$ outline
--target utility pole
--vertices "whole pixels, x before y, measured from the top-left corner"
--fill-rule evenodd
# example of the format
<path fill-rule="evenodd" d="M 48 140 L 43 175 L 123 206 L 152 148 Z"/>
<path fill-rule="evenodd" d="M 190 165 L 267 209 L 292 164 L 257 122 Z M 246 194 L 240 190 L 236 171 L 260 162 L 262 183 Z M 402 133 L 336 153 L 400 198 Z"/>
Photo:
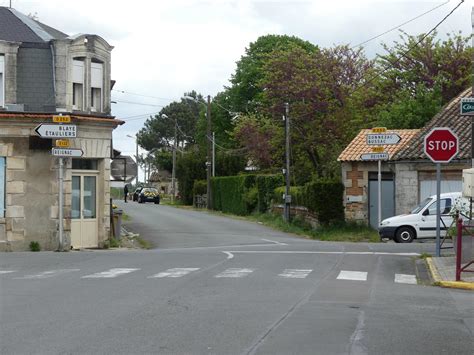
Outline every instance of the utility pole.
<path fill-rule="evenodd" d="M 207 174 L 207 209 L 212 209 L 211 194 L 212 194 L 211 189 L 211 176 L 212 170 L 211 153 L 212 155 L 210 142 L 211 136 L 211 116 L 210 95 L 208 95 L 207 98 L 206 114 L 207 118 L 207 134 L 206 132 L 207 140 L 207 156 L 206 160 Z"/>
<path fill-rule="evenodd" d="M 136 177 L 135 181 L 136 179 L 136 184 L 135 188 L 136 188 L 138 187 L 139 179 L 138 175 L 139 171 L 138 156 L 138 144 L 137 137 L 135 138 L 136 140 L 136 157 L 137 173 Z"/>
<path fill-rule="evenodd" d="M 212 132 L 212 177 L 215 177 L 215 132 Z"/>
<path fill-rule="evenodd" d="M 284 214 L 284 218 L 286 222 L 290 222 L 290 208 L 291 204 L 290 185 L 290 126 L 289 107 L 289 103 L 285 103 L 285 153 L 286 159 L 285 176 L 286 184 L 285 195 Z"/>
<path fill-rule="evenodd" d="M 175 184 L 176 164 L 176 160 L 177 140 L 177 120 L 175 116 L 175 129 L 174 136 L 173 153 L 172 160 L 173 158 L 172 167 L 172 193 L 171 200 L 172 198 L 172 203 L 174 203 L 176 191 L 175 193 Z"/>

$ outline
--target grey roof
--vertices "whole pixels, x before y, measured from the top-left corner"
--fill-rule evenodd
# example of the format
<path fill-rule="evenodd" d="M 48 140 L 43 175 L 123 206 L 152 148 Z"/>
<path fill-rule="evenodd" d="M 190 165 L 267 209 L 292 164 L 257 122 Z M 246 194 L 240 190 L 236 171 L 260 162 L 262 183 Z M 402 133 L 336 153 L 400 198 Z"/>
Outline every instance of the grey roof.
<path fill-rule="evenodd" d="M 37 43 L 44 43 L 54 39 L 62 39 L 68 36 L 60 31 L 59 31 L 37 21 L 13 9 L 6 7 L 0 7 L 0 40 L 16 42 Z"/>
<path fill-rule="evenodd" d="M 455 160 L 471 159 L 471 116 L 464 116 L 460 114 L 460 106 L 461 98 L 468 97 L 472 97 L 472 89 L 470 88 L 462 92 L 445 106 L 441 111 L 430 120 L 408 144 L 395 154 L 392 160 L 427 160 L 428 158 L 424 153 L 424 136 L 435 127 L 448 127 L 458 135 L 459 141 L 459 152 Z"/>

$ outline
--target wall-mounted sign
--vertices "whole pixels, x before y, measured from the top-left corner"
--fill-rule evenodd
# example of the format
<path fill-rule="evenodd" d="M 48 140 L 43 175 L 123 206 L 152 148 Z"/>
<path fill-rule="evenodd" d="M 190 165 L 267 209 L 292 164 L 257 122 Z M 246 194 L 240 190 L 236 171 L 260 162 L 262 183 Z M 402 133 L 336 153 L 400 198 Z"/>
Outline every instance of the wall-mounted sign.
<path fill-rule="evenodd" d="M 66 148 L 70 147 L 70 141 L 66 139 L 62 140 L 56 140 L 55 144 L 57 148 L 58 147 Z"/>
<path fill-rule="evenodd" d="M 54 115 L 52 118 L 53 122 L 58 123 L 70 123 L 71 121 L 71 117 L 67 115 L 64 116 L 60 115 Z"/>
<path fill-rule="evenodd" d="M 83 155 L 83 151 L 81 149 L 67 148 L 52 148 L 52 154 L 53 156 L 64 157 L 80 157 Z"/>
<path fill-rule="evenodd" d="M 64 124 L 41 124 L 36 127 L 35 131 L 40 137 L 45 138 L 76 138 L 76 125 Z"/>

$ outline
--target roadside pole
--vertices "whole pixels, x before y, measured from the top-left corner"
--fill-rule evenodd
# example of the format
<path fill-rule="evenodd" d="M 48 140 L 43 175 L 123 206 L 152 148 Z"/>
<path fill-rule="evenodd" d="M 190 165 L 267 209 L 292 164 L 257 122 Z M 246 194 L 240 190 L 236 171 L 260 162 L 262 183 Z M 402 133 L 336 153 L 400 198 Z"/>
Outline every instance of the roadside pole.
<path fill-rule="evenodd" d="M 59 157 L 59 212 L 59 250 L 57 251 L 63 251 L 64 246 L 63 231 L 63 210 L 64 198 L 63 194 L 64 176 L 63 171 L 64 165 L 64 161 L 62 157 Z"/>
<path fill-rule="evenodd" d="M 212 177 L 215 177 L 215 132 L 212 132 Z"/>
<path fill-rule="evenodd" d="M 372 134 L 367 134 L 366 139 L 366 144 L 372 147 L 372 153 L 361 154 L 361 160 L 377 160 L 378 164 L 378 172 L 377 177 L 378 183 L 377 190 L 378 194 L 377 199 L 377 212 L 378 216 L 377 221 L 379 226 L 382 220 L 382 171 L 381 164 L 382 160 L 389 160 L 389 155 L 385 151 L 383 145 L 395 145 L 400 142 L 401 138 L 398 134 L 394 133 L 387 133 L 387 128 L 383 127 L 375 127 L 371 129 Z"/>
<path fill-rule="evenodd" d="M 439 257 L 441 256 L 441 252 L 440 231 L 440 224 L 441 214 L 440 207 L 441 203 L 440 201 L 441 179 L 441 167 L 440 163 L 436 163 L 436 174 L 437 184 L 436 190 L 437 188 L 436 197 L 437 195 L 436 209 L 436 256 Z"/>
<path fill-rule="evenodd" d="M 286 186 L 285 190 L 284 213 L 284 218 L 286 222 L 290 222 L 291 195 L 290 192 L 290 125 L 289 108 L 289 104 L 285 102 L 285 151 L 286 161 L 285 174 Z"/>
<path fill-rule="evenodd" d="M 379 158 L 378 163 L 378 224 L 379 226 L 382 220 L 382 208 L 381 203 L 382 205 L 382 199 L 381 176 L 381 161 Z"/>

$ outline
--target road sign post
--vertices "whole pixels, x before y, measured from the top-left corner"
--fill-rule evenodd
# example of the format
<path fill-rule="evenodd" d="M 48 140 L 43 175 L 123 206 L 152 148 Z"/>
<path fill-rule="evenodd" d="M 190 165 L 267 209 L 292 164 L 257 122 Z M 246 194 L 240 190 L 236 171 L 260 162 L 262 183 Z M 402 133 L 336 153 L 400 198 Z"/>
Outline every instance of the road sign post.
<path fill-rule="evenodd" d="M 376 127 L 372 129 L 372 133 L 366 135 L 366 144 L 370 146 L 377 146 L 372 148 L 372 153 L 364 154 L 360 155 L 362 160 L 378 160 L 378 208 L 377 206 L 378 214 L 378 224 L 380 225 L 382 218 L 381 204 L 382 199 L 381 182 L 381 160 L 389 160 L 389 155 L 384 150 L 383 145 L 395 145 L 400 142 L 401 138 L 398 134 L 394 133 L 387 133 L 387 129 L 384 127 Z"/>
<path fill-rule="evenodd" d="M 458 137 L 450 128 L 444 127 L 435 127 L 424 137 L 424 152 L 436 165 L 437 190 L 436 194 L 437 198 L 436 207 L 436 256 L 439 257 L 441 253 L 440 236 L 440 221 L 441 217 L 440 208 L 441 173 L 441 163 L 448 163 L 458 154 L 459 146 Z"/>

